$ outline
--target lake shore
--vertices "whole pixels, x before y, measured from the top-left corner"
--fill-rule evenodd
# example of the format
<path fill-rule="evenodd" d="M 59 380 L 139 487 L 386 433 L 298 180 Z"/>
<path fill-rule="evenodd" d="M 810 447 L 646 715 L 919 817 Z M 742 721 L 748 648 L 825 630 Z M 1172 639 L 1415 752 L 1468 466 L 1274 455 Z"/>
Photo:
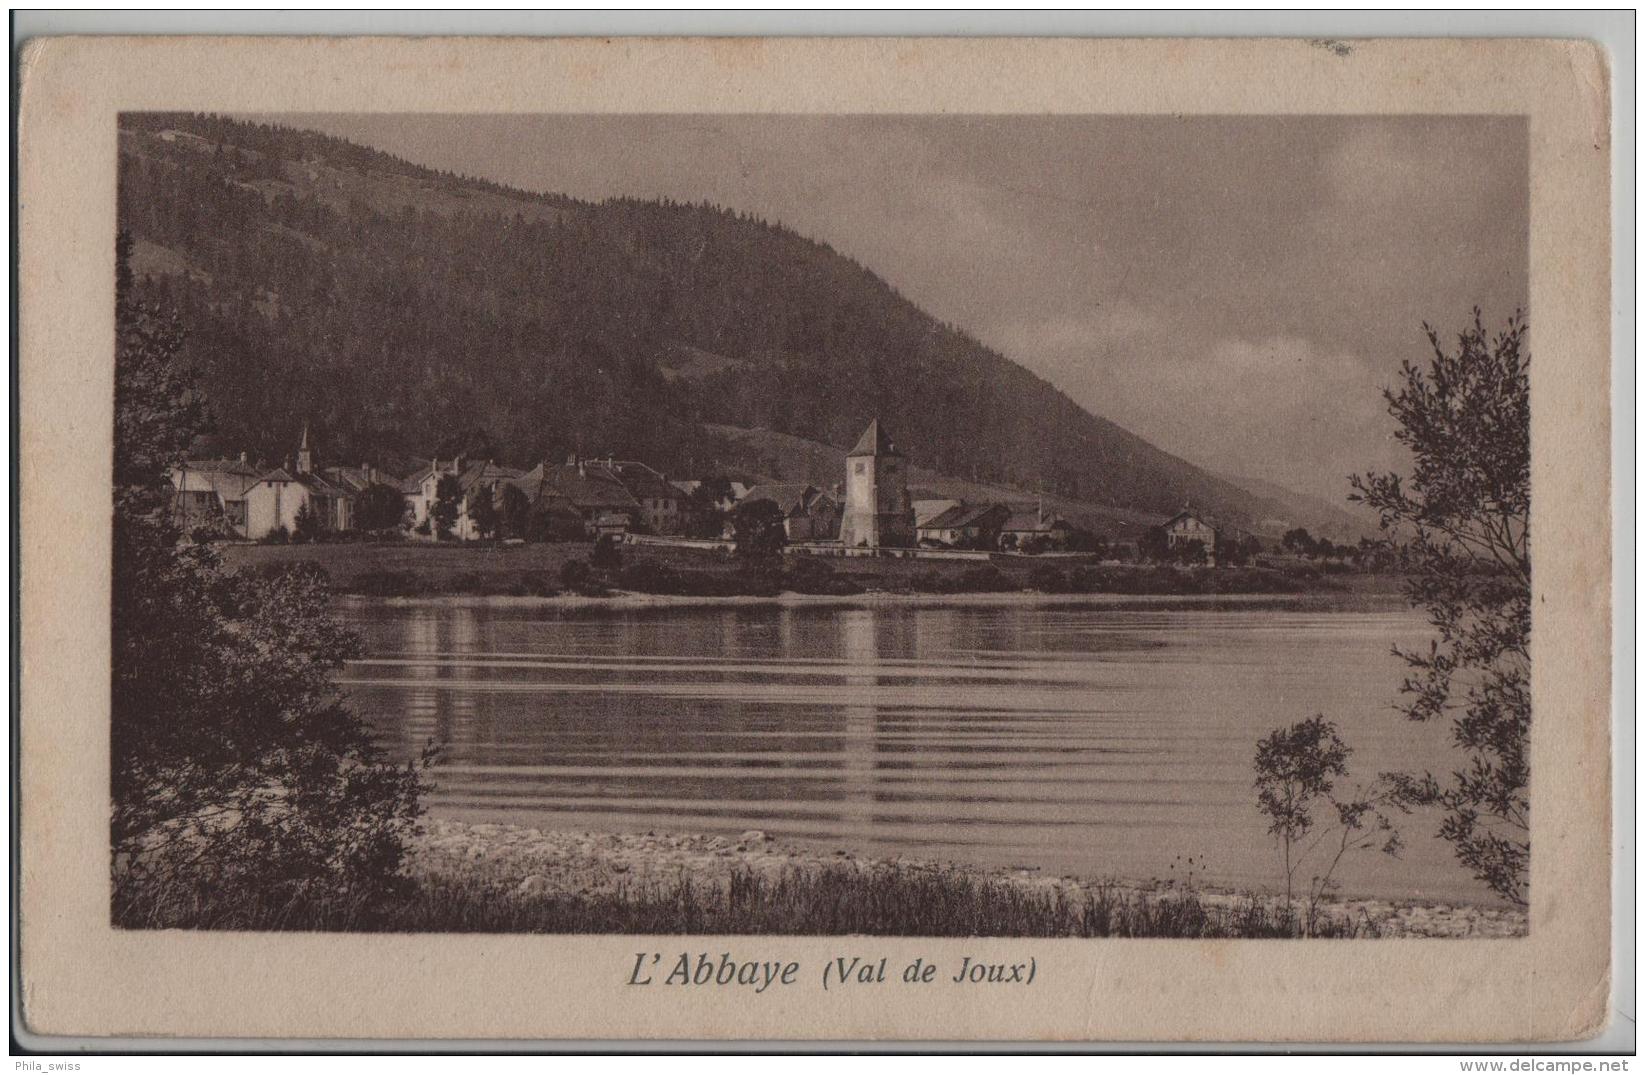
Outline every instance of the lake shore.
<path fill-rule="evenodd" d="M 862 856 L 841 848 L 832 853 L 786 844 L 755 830 L 739 836 L 648 832 L 642 834 L 547 831 L 523 826 L 428 819 L 412 847 L 409 870 L 421 885 L 492 892 L 520 902 L 569 900 L 622 902 L 688 886 L 708 901 L 737 889 L 739 879 L 755 878 L 773 892 L 788 879 L 823 876 L 911 880 L 917 883 L 952 881 L 989 890 L 1006 906 L 1080 907 L 1104 900 L 1147 923 L 1178 923 L 1186 901 L 1212 922 L 1236 923 L 1257 911 L 1266 923 L 1284 914 L 1282 897 L 1199 886 L 1188 892 L 1169 884 L 1121 880 L 1050 877 L 1029 869 L 993 869 L 915 859 Z M 1429 901 L 1343 898 L 1320 902 L 1321 933 L 1388 938 L 1501 938 L 1527 935 L 1526 913 L 1505 907 Z M 1116 931 L 1115 935 L 1178 936 L 1182 933 Z M 1201 933 L 1193 935 L 1243 935 L 1237 930 Z"/>
<path fill-rule="evenodd" d="M 753 562 L 720 551 L 644 545 L 622 546 L 601 556 L 587 543 L 511 545 L 405 542 L 288 545 L 223 544 L 217 550 L 230 570 L 268 571 L 302 563 L 322 569 L 336 594 L 396 599 L 511 598 L 563 607 L 637 607 L 652 597 L 708 606 L 829 599 L 871 603 L 907 600 L 944 603 L 958 596 L 981 604 L 1020 601 L 1025 594 L 1069 601 L 1145 597 L 1244 597 L 1318 594 L 1350 597 L 1395 594 L 1401 589 L 1399 576 L 1356 572 L 1341 564 L 1292 563 L 1281 566 L 1218 567 L 1123 563 L 1094 557 L 1000 555 L 981 561 L 789 555 Z"/>
<path fill-rule="evenodd" d="M 901 607 L 955 608 L 978 607 L 1154 608 L 1181 605 L 1208 607 L 1231 605 L 1261 607 L 1282 601 L 1287 607 L 1316 602 L 1340 605 L 1345 601 L 1364 601 L 1382 606 L 1398 600 L 1391 595 L 1338 593 L 1142 594 L 1113 593 L 1059 594 L 1035 591 L 937 594 L 874 591 L 853 595 L 825 595 L 785 592 L 774 595 L 694 596 L 615 591 L 601 596 L 570 594 L 543 596 L 443 594 L 409 597 L 384 597 L 341 593 L 334 598 L 340 603 L 359 606 L 536 609 L 567 611 L 627 611 L 767 607 L 821 609 Z"/>

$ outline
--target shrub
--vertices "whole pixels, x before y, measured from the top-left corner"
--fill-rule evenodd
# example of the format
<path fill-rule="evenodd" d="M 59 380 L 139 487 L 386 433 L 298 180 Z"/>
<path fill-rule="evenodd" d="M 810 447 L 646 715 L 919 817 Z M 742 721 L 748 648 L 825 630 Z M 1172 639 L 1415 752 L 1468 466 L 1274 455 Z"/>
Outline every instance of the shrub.
<path fill-rule="evenodd" d="M 619 540 L 615 535 L 607 534 L 599 537 L 594 546 L 590 559 L 590 564 L 594 569 L 615 571 L 622 567 L 622 557 Z"/>
<path fill-rule="evenodd" d="M 283 524 L 273 528 L 260 539 L 260 544 L 271 545 L 282 545 L 289 544 L 291 540 L 291 533 Z"/>
<path fill-rule="evenodd" d="M 538 572 L 526 572 L 521 574 L 520 587 L 524 595 L 547 597 L 557 595 L 560 591 L 551 578 L 546 573 Z"/>
<path fill-rule="evenodd" d="M 618 578 L 619 587 L 626 590 L 656 594 L 680 594 L 686 592 L 686 587 L 680 573 L 668 566 L 650 561 L 641 561 L 623 568 Z"/>
<path fill-rule="evenodd" d="M 600 596 L 608 592 L 587 562 L 579 560 L 569 560 L 561 567 L 560 580 L 563 588 L 584 596 Z"/>
<path fill-rule="evenodd" d="M 1347 776 L 1347 760 L 1353 751 L 1342 741 L 1334 724 L 1318 715 L 1285 728 L 1277 729 L 1258 742 L 1253 762 L 1258 808 L 1270 820 L 1269 831 L 1280 845 L 1287 906 L 1292 901 L 1294 876 L 1304 859 L 1321 846 L 1330 858 L 1323 873 L 1313 876 L 1308 892 L 1311 906 L 1332 889 L 1334 871 L 1348 851 L 1365 849 L 1381 843 L 1386 854 L 1398 854 L 1400 837 L 1380 808 L 1385 805 L 1398 805 L 1381 779 L 1369 791 L 1358 789 L 1353 797 L 1337 798 L 1334 781 Z M 1336 817 L 1326 823 L 1335 826 L 1304 846 L 1301 841 L 1316 826 L 1315 805 L 1323 802 Z"/>

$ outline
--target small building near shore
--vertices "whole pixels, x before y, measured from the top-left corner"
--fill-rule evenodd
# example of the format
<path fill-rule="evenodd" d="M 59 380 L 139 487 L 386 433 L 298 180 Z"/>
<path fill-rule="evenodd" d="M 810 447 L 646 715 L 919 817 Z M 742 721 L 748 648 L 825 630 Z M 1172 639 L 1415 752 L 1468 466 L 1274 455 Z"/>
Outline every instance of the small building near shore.
<path fill-rule="evenodd" d="M 1186 547 L 1198 541 L 1209 560 L 1214 557 L 1221 528 L 1215 520 L 1198 511 L 1186 507 L 1164 525 L 1167 548 L 1173 550 Z"/>
<path fill-rule="evenodd" d="M 1009 517 L 1000 528 L 999 544 L 1002 548 L 1021 549 L 1040 547 L 1051 549 L 1065 549 L 1074 526 L 1058 514 L 1046 512 L 1042 502 L 1031 508 L 1014 508 Z"/>
<path fill-rule="evenodd" d="M 1013 513 L 1003 504 L 993 503 L 980 505 L 956 505 L 918 525 L 917 531 L 920 544 L 977 549 L 997 547 L 1001 530 Z"/>

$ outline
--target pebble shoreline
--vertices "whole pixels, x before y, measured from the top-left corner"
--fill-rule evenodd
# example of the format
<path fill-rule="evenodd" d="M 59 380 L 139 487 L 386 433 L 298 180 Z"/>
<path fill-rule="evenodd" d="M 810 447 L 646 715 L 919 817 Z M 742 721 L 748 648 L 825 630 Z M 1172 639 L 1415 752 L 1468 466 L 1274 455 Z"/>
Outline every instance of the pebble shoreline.
<path fill-rule="evenodd" d="M 523 826 L 428 819 L 413 843 L 409 866 L 414 874 L 433 877 L 470 879 L 499 884 L 521 895 L 597 895 L 674 884 L 684 877 L 703 885 L 725 886 L 734 869 L 744 868 L 767 876 L 834 865 L 912 870 L 954 870 L 1039 891 L 1054 890 L 1085 891 L 1096 886 L 1089 881 L 1069 877 L 1055 878 L 1027 869 L 995 869 L 902 858 L 892 859 L 861 856 L 842 850 L 832 854 L 782 843 L 753 829 L 738 836 L 647 832 L 642 834 L 547 831 Z M 1500 938 L 1526 936 L 1529 924 L 1524 910 L 1457 903 L 1340 898 L 1321 905 L 1331 916 L 1374 922 L 1381 937 Z M 1103 882 L 1147 898 L 1165 898 L 1172 890 L 1164 884 L 1119 880 Z M 1252 897 L 1249 893 L 1200 888 L 1200 900 L 1212 904 L 1243 904 Z"/>

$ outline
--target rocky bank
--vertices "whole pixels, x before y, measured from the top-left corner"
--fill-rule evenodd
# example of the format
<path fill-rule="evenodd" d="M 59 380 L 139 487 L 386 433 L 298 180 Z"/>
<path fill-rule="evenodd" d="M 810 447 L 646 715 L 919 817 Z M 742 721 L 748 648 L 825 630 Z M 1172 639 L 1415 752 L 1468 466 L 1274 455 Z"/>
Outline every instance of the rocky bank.
<path fill-rule="evenodd" d="M 703 885 L 725 886 L 739 867 L 769 876 L 838 864 L 860 869 L 959 870 L 977 877 L 1035 889 L 1089 890 L 1100 883 L 1151 899 L 1171 898 L 1170 886 L 1145 882 L 1048 877 L 1031 870 L 985 869 L 952 863 L 859 856 L 843 850 L 831 854 L 778 842 L 762 832 L 750 831 L 737 836 L 695 834 L 554 832 L 514 825 L 469 823 L 444 819 L 428 819 L 412 850 L 411 869 L 421 875 L 464 878 L 497 884 L 522 895 L 552 893 L 595 895 L 673 885 L 684 877 Z M 1502 938 L 1526 935 L 1528 923 L 1524 911 L 1492 906 L 1420 901 L 1339 899 L 1324 906 L 1325 914 L 1357 921 L 1371 921 L 1381 937 Z M 1199 899 L 1208 903 L 1242 904 L 1252 898 L 1249 893 L 1200 888 Z"/>

